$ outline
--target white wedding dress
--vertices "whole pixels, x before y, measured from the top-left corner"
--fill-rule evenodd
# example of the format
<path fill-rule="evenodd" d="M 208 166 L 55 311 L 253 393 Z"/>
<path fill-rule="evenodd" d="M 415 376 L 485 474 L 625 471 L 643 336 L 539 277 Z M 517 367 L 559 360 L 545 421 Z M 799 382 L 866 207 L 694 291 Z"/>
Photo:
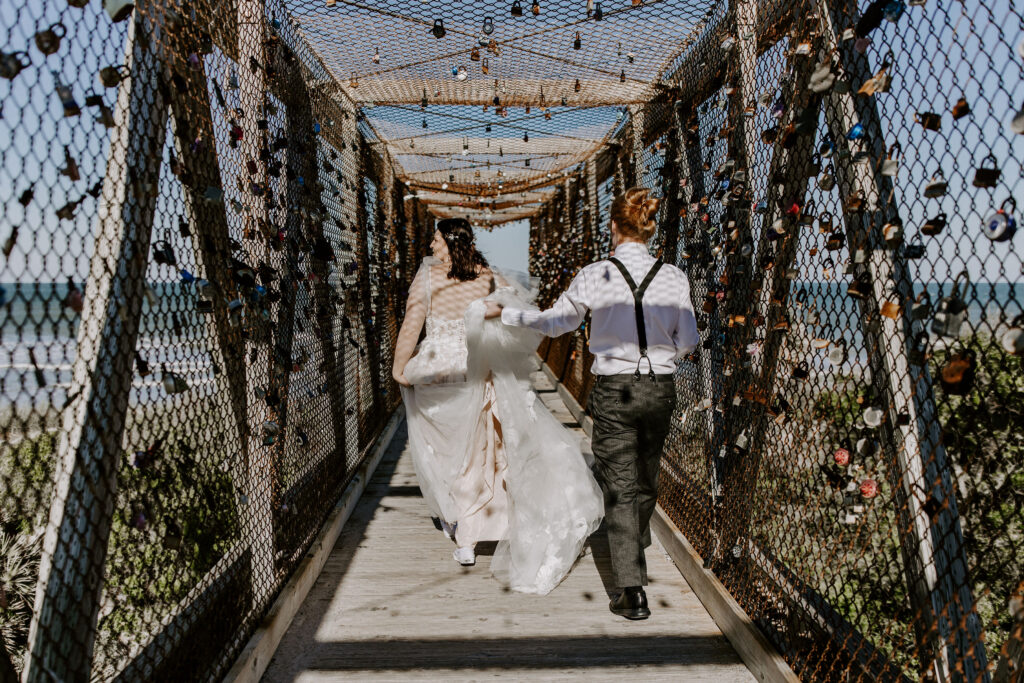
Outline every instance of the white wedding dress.
<path fill-rule="evenodd" d="M 508 587 L 521 592 L 547 594 L 565 577 L 603 516 L 603 496 L 579 447 L 579 439 L 553 416 L 530 388 L 529 375 L 538 366 L 535 353 L 541 334 L 528 329 L 505 326 L 498 319 L 484 320 L 485 301 L 492 300 L 519 308 L 532 308 L 532 295 L 516 281 L 466 305 L 462 319 L 439 320 L 430 315 L 430 266 L 438 260 L 427 257 L 412 285 L 425 288 L 427 334 L 403 372 L 414 388 L 402 388 L 414 465 L 422 493 L 433 514 L 449 522 L 457 522 L 457 541 L 499 540 L 491 565 L 493 574 Z"/>

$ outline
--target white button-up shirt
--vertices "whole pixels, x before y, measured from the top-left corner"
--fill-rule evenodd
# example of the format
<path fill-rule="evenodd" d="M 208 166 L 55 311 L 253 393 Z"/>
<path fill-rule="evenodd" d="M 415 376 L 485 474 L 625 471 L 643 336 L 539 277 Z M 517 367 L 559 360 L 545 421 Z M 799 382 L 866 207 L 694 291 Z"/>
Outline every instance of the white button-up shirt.
<path fill-rule="evenodd" d="M 603 260 L 585 266 L 550 309 L 543 311 L 528 311 L 507 307 L 503 309 L 501 318 L 504 324 L 530 327 L 552 337 L 559 336 L 579 327 L 588 309 L 592 312 L 589 347 L 595 358 L 591 371 L 599 376 L 632 373 L 636 370 L 640 355 L 632 291 L 620 272 L 610 261 Z M 642 300 L 648 347 L 648 357 L 656 374 L 674 373 L 674 363 L 695 348 L 699 342 L 688 279 L 679 268 L 666 263 L 661 268 L 648 287 Z M 639 287 L 655 260 L 642 243 L 628 242 L 618 246 L 614 253 Z M 641 374 L 647 375 L 647 361 L 640 363 Z"/>

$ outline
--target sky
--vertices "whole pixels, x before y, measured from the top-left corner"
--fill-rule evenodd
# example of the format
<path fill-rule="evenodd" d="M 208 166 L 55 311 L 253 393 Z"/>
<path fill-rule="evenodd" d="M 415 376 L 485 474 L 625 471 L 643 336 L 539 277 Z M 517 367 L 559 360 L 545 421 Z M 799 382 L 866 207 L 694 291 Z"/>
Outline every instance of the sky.
<path fill-rule="evenodd" d="M 527 273 L 529 269 L 528 254 L 529 222 L 524 220 L 507 223 L 489 230 L 485 229 L 475 229 L 477 245 L 490 264 L 502 269 Z"/>

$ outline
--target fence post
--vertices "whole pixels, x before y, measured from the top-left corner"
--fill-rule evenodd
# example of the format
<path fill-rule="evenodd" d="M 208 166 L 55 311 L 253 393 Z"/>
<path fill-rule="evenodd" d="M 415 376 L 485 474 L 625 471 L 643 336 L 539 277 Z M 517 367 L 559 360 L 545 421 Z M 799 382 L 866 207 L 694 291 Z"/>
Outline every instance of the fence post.
<path fill-rule="evenodd" d="M 81 681 L 89 679 L 121 455 L 125 416 L 134 375 L 134 355 L 141 314 L 163 145 L 165 140 L 167 103 L 159 90 L 160 64 L 150 37 L 155 29 L 148 15 L 137 11 L 128 30 L 125 54 L 131 74 L 120 86 L 107 168 L 103 183 L 95 243 L 84 300 L 69 396 L 74 396 L 64 412 L 53 498 L 44 536 L 24 680 L 31 683 L 58 680 Z"/>
<path fill-rule="evenodd" d="M 311 285 L 316 329 L 321 348 L 322 362 L 317 371 L 325 379 L 324 391 L 318 393 L 326 398 L 329 410 L 332 445 L 329 453 L 341 456 L 331 465 L 336 476 L 343 478 L 347 472 L 344 379 L 344 354 L 338 352 L 339 345 L 343 345 L 343 339 L 339 339 L 334 324 L 337 313 L 334 295 L 328 282 L 329 272 L 327 264 L 322 261 L 311 261 L 311 272 L 316 276 Z M 303 78 L 301 67 L 294 65 L 282 71 L 288 92 L 292 94 L 293 99 L 286 103 L 288 134 L 289 140 L 300 139 L 310 132 L 315 119 L 311 94 Z M 314 213 L 327 215 L 322 199 L 323 189 L 320 179 L 320 142 L 300 155 L 292 144 L 288 145 L 287 166 L 298 171 L 309 190 L 310 202 L 314 207 Z M 341 239 L 333 239 L 326 228 L 331 222 L 323 219 L 314 231 L 329 242 L 335 254 L 335 267 L 340 268 Z M 300 189 L 299 204 L 303 201 Z M 340 397 L 336 392 L 340 385 Z"/>
<path fill-rule="evenodd" d="M 201 60 L 198 69 L 191 67 L 176 69 L 188 85 L 186 92 L 177 94 L 170 102 L 175 150 L 181 167 L 183 200 L 188 228 L 199 273 L 224 293 L 231 280 L 225 257 L 230 253 L 228 224 L 224 202 L 207 201 L 203 196 L 207 188 L 223 188 L 224 184 L 214 144 L 215 136 L 205 65 Z M 224 389 L 230 400 L 235 439 L 224 445 L 230 454 L 238 448 L 243 455 L 237 462 L 246 463 L 249 433 L 244 357 L 240 350 L 241 335 L 230 325 L 226 301 L 223 296 L 215 296 L 208 326 L 213 343 L 211 350 L 212 360 L 223 370 L 214 378 L 218 389 Z M 246 487 L 244 472 L 231 465 L 229 471 L 238 492 Z M 186 50 L 164 50 L 165 64 L 173 59 L 183 63 Z M 245 510 L 237 501 L 239 519 L 243 519 Z M 191 147 L 195 140 L 204 140 L 206 144 Z"/>
<path fill-rule="evenodd" d="M 276 578 L 272 505 L 276 485 L 270 448 L 264 445 L 261 436 L 263 421 L 269 418 L 266 407 L 250 402 L 248 408 L 249 437 L 246 452 L 246 490 L 240 494 L 244 512 L 241 527 L 243 537 L 249 540 L 252 557 L 251 587 L 253 605 L 259 609 L 272 590 Z M 250 68 L 251 59 L 263 66 L 263 29 L 265 22 L 264 0 L 237 0 L 239 101 L 244 114 L 238 122 L 243 130 L 243 138 L 239 148 L 245 159 L 259 159 L 262 136 L 255 121 L 263 116 L 266 99 L 265 73 L 263 68 Z M 273 329 L 272 324 L 255 322 L 256 313 L 248 309 L 246 324 L 250 333 L 245 345 L 246 361 L 245 383 L 248 389 L 274 386 Z M 279 261 L 272 257 L 264 239 L 244 239 L 245 254 L 250 266 L 254 268 L 261 261 Z M 244 191 L 240 199 L 246 207 L 251 203 L 257 205 L 246 212 L 259 224 L 267 224 L 266 209 L 263 201 Z M 266 186 L 266 168 L 260 168 L 255 181 Z M 282 290 L 282 299 L 278 311 L 288 305 Z"/>
<path fill-rule="evenodd" d="M 851 41 L 840 43 L 839 32 L 858 12 L 853 0 L 823 0 L 822 19 L 829 48 L 837 48 L 844 70 L 851 82 L 849 93 L 829 92 L 825 114 L 833 139 L 842 142 L 853 123 L 861 122 L 865 130 L 870 162 L 860 165 L 847 156 L 836 163 L 836 179 L 844 205 L 844 217 L 850 251 L 863 246 L 870 258 L 854 270 L 870 275 L 871 293 L 861 305 L 861 322 L 868 349 L 873 385 L 887 396 L 884 448 L 890 465 L 890 482 L 897 511 L 904 566 L 911 603 L 921 617 L 914 620 L 922 663 L 938 681 L 988 679 L 982 630 L 970 583 L 949 460 L 944 449 L 927 365 L 909 365 L 907 351 L 914 324 L 907 303 L 911 300 L 912 280 L 904 258 L 881 240 L 881 227 L 897 214 L 891 179 L 875 172 L 877 161 L 884 154 L 885 132 L 873 98 L 853 98 L 860 85 L 873 75 L 864 57 L 855 52 Z M 882 317 L 877 313 L 893 287 L 902 311 L 897 321 Z M 845 199 L 856 190 L 864 191 L 868 208 L 862 214 L 847 210 Z M 891 417 L 902 410 L 909 415 L 909 424 L 899 427 Z M 868 315 L 881 320 L 876 326 L 867 324 Z"/>

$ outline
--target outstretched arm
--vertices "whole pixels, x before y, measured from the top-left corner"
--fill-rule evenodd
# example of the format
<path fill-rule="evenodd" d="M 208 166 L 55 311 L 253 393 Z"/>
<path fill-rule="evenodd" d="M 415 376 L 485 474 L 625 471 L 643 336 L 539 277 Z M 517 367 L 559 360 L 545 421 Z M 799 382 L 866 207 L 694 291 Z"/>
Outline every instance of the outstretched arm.
<path fill-rule="evenodd" d="M 585 271 L 580 271 L 573 280 L 566 292 L 561 295 L 552 307 L 544 311 L 521 310 L 509 307 L 502 310 L 500 315 L 503 323 L 507 325 L 529 327 L 551 337 L 556 337 L 578 328 L 582 322 L 589 307 L 585 277 Z"/>
<path fill-rule="evenodd" d="M 397 338 L 394 356 L 393 375 L 396 382 L 404 386 L 411 386 L 404 376 L 404 369 L 414 352 L 426 315 L 426 281 L 425 274 L 421 271 L 414 280 L 410 289 L 407 302 L 405 316 Z"/>

